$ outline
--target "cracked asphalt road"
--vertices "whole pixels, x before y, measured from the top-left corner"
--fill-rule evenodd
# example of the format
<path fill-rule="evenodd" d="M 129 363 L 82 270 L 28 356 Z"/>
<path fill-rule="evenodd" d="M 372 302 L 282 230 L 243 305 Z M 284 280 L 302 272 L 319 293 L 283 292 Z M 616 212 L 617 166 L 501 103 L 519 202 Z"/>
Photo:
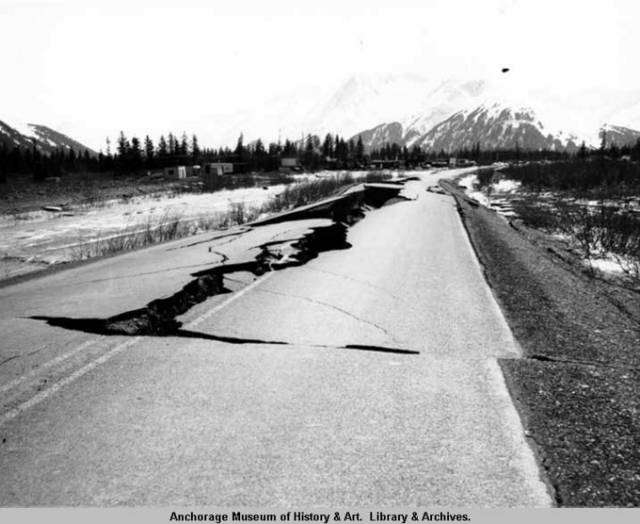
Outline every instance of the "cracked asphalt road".
<path fill-rule="evenodd" d="M 219 261 L 215 251 L 221 244 L 229 259 L 254 256 L 255 246 L 282 235 L 327 223 L 313 220 L 264 226 L 235 237 L 189 239 L 92 264 L 0 290 L 2 342 L 0 360 L 19 354 L 0 368 L 0 505 L 114 505 L 319 506 L 548 506 L 550 501 L 495 360 L 518 356 L 518 349 L 484 280 L 450 197 L 424 191 L 443 174 L 425 173 L 406 187 L 415 199 L 374 210 L 349 230 L 350 249 L 326 252 L 305 265 L 263 275 L 239 274 L 226 283 L 234 293 L 212 297 L 181 316 L 185 330 L 213 337 L 255 341 L 241 344 L 198 337 L 111 337 L 71 331 L 28 318 L 35 315 L 106 318 L 175 292 L 192 278 L 190 274 Z M 413 355 L 345 349 L 348 345 L 419 351 Z M 287 345 L 256 343 L 261 340 L 284 341 Z"/>

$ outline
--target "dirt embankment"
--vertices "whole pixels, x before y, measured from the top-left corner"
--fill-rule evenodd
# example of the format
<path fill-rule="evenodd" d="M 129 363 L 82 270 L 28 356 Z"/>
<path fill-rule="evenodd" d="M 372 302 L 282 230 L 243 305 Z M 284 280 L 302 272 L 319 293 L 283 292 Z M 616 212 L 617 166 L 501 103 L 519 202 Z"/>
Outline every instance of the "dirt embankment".
<path fill-rule="evenodd" d="M 500 362 L 513 398 L 521 414 L 527 434 L 532 439 L 547 477 L 554 488 L 557 504 L 563 506 L 639 506 L 640 499 L 640 294 L 591 277 L 556 250 L 548 249 L 499 215 L 469 199 L 453 184 L 442 182 L 443 186 L 454 195 L 462 218 L 487 279 L 524 354 L 522 359 L 505 359 Z"/>

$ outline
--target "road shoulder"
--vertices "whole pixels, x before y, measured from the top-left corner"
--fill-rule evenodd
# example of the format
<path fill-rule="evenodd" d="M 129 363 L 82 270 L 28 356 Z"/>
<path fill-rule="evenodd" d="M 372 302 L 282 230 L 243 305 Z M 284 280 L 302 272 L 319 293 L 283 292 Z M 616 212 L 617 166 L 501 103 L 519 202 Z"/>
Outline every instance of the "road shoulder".
<path fill-rule="evenodd" d="M 505 219 L 467 198 L 451 184 L 443 183 L 456 199 L 460 214 L 487 279 L 524 354 L 522 359 L 501 359 L 500 364 L 528 435 L 537 451 L 540 462 L 555 491 L 556 503 L 561 506 L 635 506 L 640 497 L 640 431 L 638 420 L 640 409 L 637 386 L 640 375 L 640 334 L 638 312 L 640 297 L 611 287 L 608 283 L 596 280 L 531 242 Z"/>

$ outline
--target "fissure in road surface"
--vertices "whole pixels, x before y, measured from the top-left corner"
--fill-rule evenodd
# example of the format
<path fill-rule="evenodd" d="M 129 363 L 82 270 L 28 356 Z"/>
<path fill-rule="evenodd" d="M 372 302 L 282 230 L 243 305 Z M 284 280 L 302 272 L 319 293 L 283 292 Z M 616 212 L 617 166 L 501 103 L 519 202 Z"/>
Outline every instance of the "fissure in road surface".
<path fill-rule="evenodd" d="M 232 343 L 288 344 L 282 341 L 268 341 L 208 335 L 182 329 L 182 323 L 176 318 L 213 296 L 232 292 L 224 286 L 225 276 L 241 272 L 249 272 L 258 276 L 270 271 L 303 265 L 325 251 L 347 249 L 351 247 L 347 240 L 348 227 L 365 217 L 364 211 L 368 207 L 380 207 L 390 201 L 401 201 L 398 195 L 403 186 L 392 187 L 366 187 L 362 193 L 353 193 L 334 201 L 331 205 L 318 209 L 311 209 L 306 213 L 296 213 L 295 219 L 306 219 L 312 217 L 332 218 L 332 224 L 314 228 L 299 238 L 263 244 L 254 260 L 239 263 L 223 264 L 192 274 L 194 279 L 170 297 L 151 301 L 144 307 L 107 318 L 75 318 L 38 315 L 30 317 L 59 327 L 102 335 L 122 335 L 135 336 L 144 335 L 198 337 Z M 344 348 L 407 353 L 416 353 L 409 350 L 389 348 L 377 348 L 355 344 Z"/>

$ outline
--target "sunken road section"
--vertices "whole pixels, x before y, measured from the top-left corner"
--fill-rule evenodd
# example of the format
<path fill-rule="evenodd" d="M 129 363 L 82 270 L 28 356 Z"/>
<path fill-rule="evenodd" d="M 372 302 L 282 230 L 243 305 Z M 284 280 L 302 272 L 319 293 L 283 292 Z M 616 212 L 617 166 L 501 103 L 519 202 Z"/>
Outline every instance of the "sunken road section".
<path fill-rule="evenodd" d="M 639 506 L 640 499 L 640 294 L 620 289 L 586 275 L 581 268 L 568 263 L 551 252 L 532 243 L 521 230 L 497 214 L 465 196 L 454 184 L 441 180 L 441 185 L 455 197 L 460 214 L 488 281 L 516 338 L 523 348 L 524 358 L 499 361 L 511 394 L 523 420 L 523 424 L 549 480 L 555 490 L 556 503 L 561 506 Z"/>
<path fill-rule="evenodd" d="M 403 184 L 365 184 L 352 189 L 345 194 L 255 223 L 251 227 L 280 222 L 313 218 L 331 218 L 330 225 L 314 228 L 299 238 L 267 243 L 259 247 L 259 252 L 255 259 L 238 263 L 224 263 L 193 274 L 193 280 L 172 296 L 151 301 L 145 307 L 107 318 L 76 318 L 37 316 L 31 318 L 45 321 L 52 325 L 96 334 L 137 336 L 141 335 L 202 337 L 232 343 L 253 343 L 286 344 L 280 341 L 259 341 L 219 337 L 182 330 L 182 323 L 176 319 L 198 304 L 213 296 L 231 292 L 225 285 L 225 276 L 240 272 L 250 272 L 257 276 L 267 272 L 303 265 L 325 251 L 344 249 L 351 247 L 347 240 L 348 227 L 364 218 L 367 210 L 403 200 L 400 194 Z M 379 351 L 391 351 L 403 353 L 418 353 L 414 351 L 353 345 L 346 348 Z"/>

